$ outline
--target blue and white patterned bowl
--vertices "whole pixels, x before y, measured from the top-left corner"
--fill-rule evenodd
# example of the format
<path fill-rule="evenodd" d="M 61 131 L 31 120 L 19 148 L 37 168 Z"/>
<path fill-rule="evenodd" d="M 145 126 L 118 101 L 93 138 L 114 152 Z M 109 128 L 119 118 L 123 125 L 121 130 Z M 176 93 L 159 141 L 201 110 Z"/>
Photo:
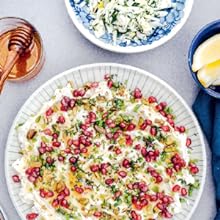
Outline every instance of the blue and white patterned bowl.
<path fill-rule="evenodd" d="M 171 9 L 167 10 L 168 14 L 164 17 L 162 17 L 160 21 L 163 27 L 158 28 L 149 36 L 145 40 L 141 40 L 137 42 L 132 42 L 128 44 L 125 42 L 120 41 L 113 45 L 112 39 L 111 35 L 107 33 L 100 38 L 96 37 L 93 32 L 90 28 L 90 23 L 92 19 L 89 13 L 89 9 L 84 0 L 65 0 L 66 7 L 69 14 L 73 22 L 80 32 L 89 40 L 96 45 L 104 49 L 116 52 L 125 53 L 134 53 L 146 51 L 157 47 L 163 44 L 175 36 L 180 29 L 182 28 L 189 16 L 192 8 L 193 0 L 172 0 L 172 2 L 175 2 L 177 6 L 175 9 Z"/>

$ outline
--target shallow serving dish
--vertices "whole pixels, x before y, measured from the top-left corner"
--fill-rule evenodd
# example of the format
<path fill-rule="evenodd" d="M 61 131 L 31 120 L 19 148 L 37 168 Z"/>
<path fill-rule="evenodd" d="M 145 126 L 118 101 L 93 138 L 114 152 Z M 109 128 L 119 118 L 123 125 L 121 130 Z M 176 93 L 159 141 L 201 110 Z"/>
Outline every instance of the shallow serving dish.
<path fill-rule="evenodd" d="M 169 8 L 167 11 L 168 14 L 164 17 L 161 18 L 160 22 L 161 24 L 165 22 L 165 26 L 162 28 L 156 28 L 154 32 L 149 36 L 145 39 L 137 42 L 125 43 L 127 42 L 120 41 L 115 44 L 113 44 L 111 35 L 107 33 L 100 38 L 96 37 L 90 27 L 90 23 L 92 19 L 91 15 L 90 15 L 88 6 L 86 5 L 84 0 L 65 0 L 66 7 L 69 14 L 73 22 L 79 31 L 89 40 L 96 45 L 104 49 L 116 52 L 123 53 L 135 53 L 150 50 L 159 46 L 165 43 L 169 40 L 172 39 L 183 26 L 187 20 L 189 16 L 192 9 L 193 4 L 193 0 L 172 0 L 172 2 L 177 3 L 177 8 L 170 10 Z"/>
<path fill-rule="evenodd" d="M 192 197 L 188 198 L 188 204 L 183 207 L 183 211 L 175 216 L 173 219 L 183 220 L 190 219 L 200 199 L 204 185 L 206 173 L 206 155 L 204 143 L 201 131 L 197 121 L 191 110 L 180 96 L 167 84 L 158 78 L 147 72 L 137 68 L 129 66 L 117 64 L 105 63 L 107 64 L 100 64 L 86 65 L 71 69 L 60 74 L 48 81 L 32 94 L 23 106 L 16 117 L 10 131 L 5 152 L 5 171 L 9 193 L 16 209 L 22 220 L 25 219 L 26 214 L 30 212 L 33 205 L 28 205 L 24 203 L 19 195 L 21 187 L 20 183 L 15 184 L 11 178 L 15 171 L 12 166 L 14 161 L 22 156 L 18 153 L 21 149 L 19 144 L 16 130 L 16 126 L 21 123 L 25 122 L 28 118 L 37 113 L 44 103 L 51 99 L 56 89 L 64 86 L 71 80 L 78 87 L 89 81 L 98 81 L 102 80 L 105 74 L 117 74 L 117 79 L 122 82 L 127 82 L 127 86 L 129 89 L 133 89 L 138 86 L 143 92 L 144 96 L 148 95 L 148 96 L 152 95 L 158 98 L 158 101 L 166 101 L 175 113 L 176 117 L 175 123 L 186 126 L 188 135 L 192 140 L 192 156 L 198 159 L 198 165 L 200 172 L 196 176 L 199 180 L 201 184 L 199 190 L 193 193 Z"/>

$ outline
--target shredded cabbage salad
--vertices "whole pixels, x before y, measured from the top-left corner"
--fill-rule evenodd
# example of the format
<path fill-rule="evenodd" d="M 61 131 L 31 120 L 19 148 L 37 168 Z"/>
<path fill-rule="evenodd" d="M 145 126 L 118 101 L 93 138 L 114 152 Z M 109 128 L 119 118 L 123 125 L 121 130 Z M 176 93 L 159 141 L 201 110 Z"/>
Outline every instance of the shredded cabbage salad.
<path fill-rule="evenodd" d="M 124 42 L 128 42 L 142 40 L 151 35 L 157 27 L 161 27 L 162 25 L 160 21 L 160 17 L 165 17 L 168 13 L 166 9 L 173 8 L 175 7 L 175 3 L 170 0 L 89 0 L 88 4 L 92 18 L 94 19 L 91 23 L 91 27 L 98 38 L 102 37 L 106 32 L 112 35 L 113 42 L 115 43 L 119 40 Z"/>

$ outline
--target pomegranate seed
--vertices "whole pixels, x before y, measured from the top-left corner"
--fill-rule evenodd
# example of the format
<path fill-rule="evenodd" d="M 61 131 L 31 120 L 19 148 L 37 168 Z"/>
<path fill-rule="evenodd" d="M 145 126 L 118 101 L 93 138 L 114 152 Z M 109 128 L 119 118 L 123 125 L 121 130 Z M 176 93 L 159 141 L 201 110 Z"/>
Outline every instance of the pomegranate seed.
<path fill-rule="evenodd" d="M 20 181 L 20 177 L 17 175 L 13 175 L 12 178 L 15 183 L 21 182 Z"/>
<path fill-rule="evenodd" d="M 29 168 L 24 172 L 28 175 L 31 175 L 33 170 L 33 168 L 29 167 L 31 168 Z"/>
<path fill-rule="evenodd" d="M 120 122 L 119 126 L 121 127 L 119 128 L 125 129 L 127 127 L 126 123 L 122 122 Z"/>
<path fill-rule="evenodd" d="M 73 96 L 76 97 L 80 96 L 79 95 L 79 94 L 78 90 L 74 90 L 73 92 Z"/>
<path fill-rule="evenodd" d="M 135 128 L 136 127 L 135 124 L 132 123 L 128 124 L 128 125 L 126 129 L 128 131 L 133 131 Z"/>
<path fill-rule="evenodd" d="M 54 109 L 50 108 L 46 111 L 46 116 L 48 117 L 52 115 L 54 111 L 52 110 Z"/>
<path fill-rule="evenodd" d="M 51 136 L 52 135 L 52 131 L 48 128 L 47 129 L 43 129 L 45 130 L 43 131 L 45 135 Z"/>
<path fill-rule="evenodd" d="M 69 205 L 66 199 L 61 200 L 61 204 L 60 202 L 61 206 L 62 206 L 66 208 L 70 207 L 69 206 Z"/>
<path fill-rule="evenodd" d="M 160 183 L 164 180 L 163 179 L 161 176 L 157 176 L 156 179 L 156 183 Z"/>
<path fill-rule="evenodd" d="M 86 91 L 83 89 L 82 89 L 78 91 L 78 95 L 82 97 L 85 95 Z"/>
<path fill-rule="evenodd" d="M 143 207 L 140 201 L 136 201 L 138 202 L 134 203 L 135 208 L 138 210 L 142 210 Z"/>
<path fill-rule="evenodd" d="M 86 154 L 88 151 L 89 150 L 85 147 L 81 149 L 80 152 Z"/>
<path fill-rule="evenodd" d="M 120 134 L 117 132 L 115 132 L 113 136 L 113 139 L 116 140 L 117 140 Z"/>
<path fill-rule="evenodd" d="M 180 134 L 181 133 L 184 133 L 186 130 L 184 126 L 180 126 L 179 129 Z"/>
<path fill-rule="evenodd" d="M 118 174 L 120 177 L 125 178 L 127 175 L 128 174 L 124 171 L 119 171 Z"/>
<path fill-rule="evenodd" d="M 63 104 L 60 108 L 61 111 L 67 111 L 68 110 L 67 106 L 63 106 Z"/>
<path fill-rule="evenodd" d="M 146 192 L 148 189 L 147 185 L 143 182 L 139 183 L 139 188 L 142 192 Z"/>
<path fill-rule="evenodd" d="M 181 187 L 178 185 L 174 185 L 172 189 L 173 192 L 179 192 L 179 191 Z"/>
<path fill-rule="evenodd" d="M 84 192 L 83 188 L 76 186 L 75 187 L 75 191 L 80 194 L 82 194 Z"/>
<path fill-rule="evenodd" d="M 54 159 L 52 157 L 48 156 L 46 159 L 46 162 L 50 165 L 52 165 L 54 163 Z"/>
<path fill-rule="evenodd" d="M 94 123 L 96 120 L 96 114 L 93 112 L 89 112 L 89 116 L 88 114 L 90 121 L 90 123 Z"/>
<path fill-rule="evenodd" d="M 158 101 L 157 100 L 154 96 L 150 96 L 148 99 L 149 104 L 150 103 L 154 103 Z"/>
<path fill-rule="evenodd" d="M 110 89 L 113 85 L 113 81 L 112 80 L 109 80 L 107 81 L 107 85 Z"/>
<path fill-rule="evenodd" d="M 113 138 L 113 134 L 111 133 L 106 133 L 106 138 L 108 139 L 112 139 Z"/>
<path fill-rule="evenodd" d="M 38 150 L 40 154 L 42 154 L 46 153 L 46 147 L 39 147 Z"/>
<path fill-rule="evenodd" d="M 80 154 L 81 150 L 80 152 L 80 149 L 74 149 L 73 151 L 74 155 L 76 155 Z"/>
<path fill-rule="evenodd" d="M 57 123 L 64 124 L 65 122 L 65 117 L 63 116 L 59 116 L 57 122 Z"/>
<path fill-rule="evenodd" d="M 53 147 L 60 147 L 61 143 L 62 142 L 57 141 L 53 141 L 55 142 L 52 142 Z"/>
<path fill-rule="evenodd" d="M 137 99 L 141 99 L 142 97 L 142 93 L 140 89 L 138 88 L 136 88 L 133 93 L 134 98 Z"/>
<path fill-rule="evenodd" d="M 160 192 L 158 192 L 157 195 L 158 199 L 161 199 L 159 200 L 163 199 L 164 195 L 164 193 Z"/>
<path fill-rule="evenodd" d="M 52 134 L 53 140 L 58 138 L 58 134 L 56 133 L 54 133 Z"/>
<path fill-rule="evenodd" d="M 122 194 L 122 192 L 120 191 L 118 191 L 114 193 L 114 199 L 115 199 L 119 198 Z"/>
<path fill-rule="evenodd" d="M 36 181 L 36 178 L 32 176 L 28 176 L 28 180 L 33 183 Z"/>
<path fill-rule="evenodd" d="M 69 196 L 70 195 L 70 191 L 66 186 L 65 189 L 63 191 L 65 195 L 65 196 Z"/>
<path fill-rule="evenodd" d="M 126 168 L 129 168 L 130 166 L 130 161 L 128 159 L 124 159 L 122 163 L 122 166 Z"/>
<path fill-rule="evenodd" d="M 127 185 L 128 190 L 129 189 L 133 189 L 133 185 L 130 183 L 128 184 Z"/>
<path fill-rule="evenodd" d="M 166 117 L 167 114 L 163 111 L 160 111 L 160 114 L 165 117 Z"/>
<path fill-rule="evenodd" d="M 76 172 L 77 168 L 75 166 L 71 166 L 71 170 L 72 172 Z"/>
<path fill-rule="evenodd" d="M 57 200 L 60 201 L 64 199 L 65 198 L 65 194 L 62 192 L 57 196 Z"/>
<path fill-rule="evenodd" d="M 94 172 L 98 172 L 99 170 L 99 165 L 91 165 L 90 168 L 91 171 Z"/>
<path fill-rule="evenodd" d="M 165 218 L 172 218 L 173 216 L 169 211 L 165 210 L 164 212 Z"/>
<path fill-rule="evenodd" d="M 150 172 L 151 176 L 157 178 L 159 176 L 157 172 L 154 170 Z"/>
<path fill-rule="evenodd" d="M 122 153 L 120 149 L 118 148 L 116 148 L 115 151 L 116 154 L 118 155 Z"/>
<path fill-rule="evenodd" d="M 126 143 L 126 145 L 131 146 L 133 143 L 133 141 L 130 135 L 125 135 Z"/>
<path fill-rule="evenodd" d="M 30 213 L 26 215 L 26 219 L 29 220 L 33 220 L 37 218 L 39 214 L 35 213 Z"/>
<path fill-rule="evenodd" d="M 50 146 L 47 146 L 46 149 L 47 152 L 52 152 L 53 150 L 54 149 Z"/>
<path fill-rule="evenodd" d="M 168 126 L 162 126 L 161 129 L 165 132 L 169 132 L 170 131 L 170 127 Z"/>
<path fill-rule="evenodd" d="M 84 129 L 83 134 L 88 137 L 92 137 L 93 135 L 94 134 L 90 131 L 85 130 Z"/>
<path fill-rule="evenodd" d="M 80 145 L 80 143 L 78 139 L 76 140 L 72 140 L 72 144 L 77 147 L 81 146 Z"/>
<path fill-rule="evenodd" d="M 69 105 L 70 109 L 73 109 L 75 105 L 75 101 L 76 100 L 72 99 L 69 101 Z"/>
<path fill-rule="evenodd" d="M 199 168 L 195 166 L 194 166 L 190 168 L 190 173 L 193 174 L 197 174 L 199 172 Z"/>
<path fill-rule="evenodd" d="M 105 124 L 106 122 L 107 127 L 108 126 L 112 123 L 114 122 L 110 119 L 106 119 Z"/>
<path fill-rule="evenodd" d="M 53 197 L 54 195 L 55 194 L 51 191 L 48 191 L 47 193 L 47 197 Z"/>
<path fill-rule="evenodd" d="M 53 208 L 54 207 L 57 207 L 59 204 L 59 200 L 58 199 L 54 199 L 52 203 Z"/>
<path fill-rule="evenodd" d="M 113 178 L 110 178 L 105 180 L 105 184 L 109 185 L 113 184 L 114 180 Z"/>
<path fill-rule="evenodd" d="M 167 103 L 165 102 L 161 102 L 160 104 L 164 110 L 167 106 Z"/>
<path fill-rule="evenodd" d="M 162 111 L 163 109 L 163 107 L 159 104 L 155 106 L 156 111 Z"/>
<path fill-rule="evenodd" d="M 135 145 L 135 149 L 138 150 L 142 149 L 141 148 L 141 146 L 142 145 L 139 144 Z"/>
<path fill-rule="evenodd" d="M 86 148 L 87 147 L 91 146 L 92 142 L 91 141 L 87 139 L 85 143 Z"/>
<path fill-rule="evenodd" d="M 175 125 L 175 124 L 173 120 L 168 118 L 167 121 L 173 128 Z"/>
<path fill-rule="evenodd" d="M 44 198 L 48 195 L 47 194 L 44 190 L 45 189 L 40 189 L 40 195 L 43 199 Z"/>
<path fill-rule="evenodd" d="M 166 172 L 168 176 L 169 175 L 171 177 L 173 173 L 173 172 L 172 168 L 166 168 Z"/>
<path fill-rule="evenodd" d="M 186 146 L 189 147 L 190 147 L 190 146 L 192 142 L 190 138 L 187 138 L 186 142 Z"/>
<path fill-rule="evenodd" d="M 147 127 L 147 123 L 145 122 L 141 124 L 140 127 L 141 130 L 145 130 Z"/>
<path fill-rule="evenodd" d="M 102 213 L 98 211 L 95 211 L 93 215 L 96 217 L 98 217 L 98 218 L 102 216 Z"/>
<path fill-rule="evenodd" d="M 140 183 L 136 182 L 134 184 L 133 182 L 133 186 L 132 184 L 133 189 L 138 189 L 139 188 L 139 184 Z"/>
<path fill-rule="evenodd" d="M 67 148 L 63 151 L 67 154 L 71 154 L 71 149 L 69 148 Z"/>
<path fill-rule="evenodd" d="M 69 162 L 73 164 L 75 164 L 77 162 L 78 158 L 73 156 L 69 158 Z"/>
<path fill-rule="evenodd" d="M 106 80 L 110 79 L 110 75 L 109 74 L 105 74 L 104 77 L 105 81 Z"/>
<path fill-rule="evenodd" d="M 153 201 L 151 202 L 156 201 L 157 201 L 157 196 L 155 195 L 151 195 L 150 197 L 150 201 Z"/>
<path fill-rule="evenodd" d="M 131 211 L 131 219 L 134 220 L 140 220 L 143 218 L 134 211 Z"/>
<path fill-rule="evenodd" d="M 187 191 L 186 188 L 182 188 L 181 190 L 181 194 L 182 196 L 186 196 L 187 195 Z"/>
<path fill-rule="evenodd" d="M 150 129 L 150 133 L 152 136 L 156 136 L 157 132 L 157 131 L 156 127 L 151 127 Z"/>
<path fill-rule="evenodd" d="M 141 149 L 141 153 L 144 158 L 147 154 L 147 151 L 145 147 L 142 147 Z"/>
<path fill-rule="evenodd" d="M 101 171 L 102 175 L 106 175 L 107 173 L 107 169 L 105 168 L 101 168 Z"/>
<path fill-rule="evenodd" d="M 164 205 L 161 203 L 157 203 L 157 205 L 156 205 L 158 209 L 163 210 L 164 209 Z"/>
<path fill-rule="evenodd" d="M 144 200 L 141 200 L 141 204 L 142 208 L 148 205 L 148 201 L 146 199 L 142 199 Z"/>

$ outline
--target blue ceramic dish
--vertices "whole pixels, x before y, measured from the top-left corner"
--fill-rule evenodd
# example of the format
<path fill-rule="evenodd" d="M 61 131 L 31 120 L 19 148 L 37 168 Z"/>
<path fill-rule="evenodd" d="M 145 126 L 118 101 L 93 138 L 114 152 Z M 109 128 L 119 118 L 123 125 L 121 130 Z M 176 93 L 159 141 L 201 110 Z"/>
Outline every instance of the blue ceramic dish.
<path fill-rule="evenodd" d="M 112 34 L 107 33 L 100 38 L 96 38 L 93 31 L 90 27 L 90 23 L 93 19 L 90 14 L 88 4 L 87 6 L 86 0 L 64 0 L 69 14 L 73 21 L 75 25 L 84 36 L 93 43 L 105 49 L 116 52 L 127 53 L 131 53 L 140 52 L 152 49 L 163 44 L 175 36 L 185 23 L 191 11 L 193 3 L 193 0 L 171 0 L 177 6 L 174 8 L 165 10 L 168 14 L 160 19 L 161 27 L 156 28 L 152 34 L 153 35 L 147 36 L 145 40 L 132 41 L 129 43 L 118 40 L 116 43 L 113 43 Z"/>
<path fill-rule="evenodd" d="M 194 38 L 189 49 L 188 58 L 188 64 L 193 78 L 197 84 L 202 89 L 207 93 L 212 96 L 220 99 L 220 86 L 212 86 L 208 88 L 203 87 L 197 77 L 197 74 L 192 71 L 192 68 L 193 56 L 196 50 L 199 46 L 202 43 L 209 38 L 215 35 L 220 33 L 220 20 L 218 20 L 208 24 L 201 29 Z"/>

